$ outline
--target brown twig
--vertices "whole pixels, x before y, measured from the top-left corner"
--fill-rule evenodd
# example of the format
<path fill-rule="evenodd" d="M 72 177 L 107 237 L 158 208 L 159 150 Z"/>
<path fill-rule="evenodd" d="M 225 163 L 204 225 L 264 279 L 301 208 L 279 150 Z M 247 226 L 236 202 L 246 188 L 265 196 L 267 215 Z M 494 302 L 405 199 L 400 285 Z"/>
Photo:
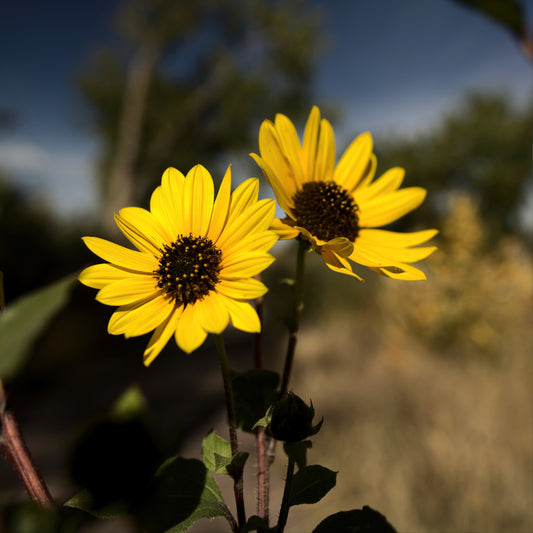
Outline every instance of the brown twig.
<path fill-rule="evenodd" d="M 0 442 L 0 448 L 5 458 L 9 461 L 21 480 L 28 494 L 33 501 L 44 508 L 54 508 L 55 504 L 47 487 L 42 477 L 36 467 L 28 450 L 13 412 L 6 409 L 6 398 L 4 388 L 0 379 L 0 421 L 1 425 Z"/>

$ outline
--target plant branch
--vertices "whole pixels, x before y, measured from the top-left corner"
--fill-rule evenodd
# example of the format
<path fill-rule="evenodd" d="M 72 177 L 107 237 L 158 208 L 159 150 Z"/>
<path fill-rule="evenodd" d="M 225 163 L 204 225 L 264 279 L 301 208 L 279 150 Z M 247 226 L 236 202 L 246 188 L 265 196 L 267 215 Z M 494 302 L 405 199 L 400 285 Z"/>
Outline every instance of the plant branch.
<path fill-rule="evenodd" d="M 277 533 L 283 533 L 286 525 L 290 504 L 289 500 L 292 482 L 295 466 L 295 461 L 292 454 L 288 454 L 288 460 L 287 473 L 284 490 L 278 521 Z"/>
<path fill-rule="evenodd" d="M 298 246 L 296 270 L 296 274 L 294 288 L 294 296 L 292 321 L 290 325 L 290 332 L 285 360 L 281 386 L 280 391 L 280 398 L 287 394 L 294 357 L 300 323 L 301 314 L 303 309 L 304 283 L 304 274 L 305 256 L 308 249 L 308 243 L 302 237 L 298 241 Z"/>
<path fill-rule="evenodd" d="M 233 457 L 239 452 L 239 448 L 237 435 L 236 420 L 232 383 L 226 350 L 223 338 L 221 334 L 215 334 L 215 341 L 221 370 L 222 374 L 224 387 L 230 437 L 230 443 Z M 246 522 L 243 487 L 243 466 L 235 468 L 232 474 L 234 482 L 234 489 L 239 529 L 243 528 Z"/>
<path fill-rule="evenodd" d="M 28 494 L 33 501 L 42 507 L 50 509 L 55 507 L 55 504 L 42 477 L 35 466 L 13 413 L 6 409 L 6 398 L 2 382 L 0 379 L 0 422 L 1 426 L 0 441 L 0 448 L 6 459 L 10 462 L 23 484 Z"/>

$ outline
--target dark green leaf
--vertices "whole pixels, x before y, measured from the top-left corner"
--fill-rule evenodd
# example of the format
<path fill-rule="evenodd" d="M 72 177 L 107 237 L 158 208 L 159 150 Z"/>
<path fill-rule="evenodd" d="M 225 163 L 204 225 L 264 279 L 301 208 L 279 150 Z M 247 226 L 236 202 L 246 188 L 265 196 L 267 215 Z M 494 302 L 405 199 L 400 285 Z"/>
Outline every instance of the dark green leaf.
<path fill-rule="evenodd" d="M 308 504 L 315 503 L 322 499 L 336 484 L 336 477 L 337 473 L 319 465 L 312 465 L 300 470 L 293 477 L 290 491 L 289 502 L 290 506 L 302 504 Z"/>
<path fill-rule="evenodd" d="M 66 506 L 82 510 L 100 519 L 106 519 L 118 517 L 126 512 L 126 506 L 122 501 L 100 507 L 96 507 L 94 498 L 90 491 L 83 489 L 64 504 Z"/>
<path fill-rule="evenodd" d="M 312 533 L 396 533 L 396 531 L 387 521 L 385 517 L 368 506 L 364 506 L 363 509 L 339 512 L 328 517 L 324 520 L 314 529 Z"/>
<path fill-rule="evenodd" d="M 228 474 L 227 467 L 230 463 L 232 459 L 231 447 L 230 443 L 218 435 L 213 429 L 203 440 L 202 445 L 202 455 L 204 464 L 211 472 L 219 474 Z"/>
<path fill-rule="evenodd" d="M 138 511 L 139 516 L 147 531 L 151 533 L 182 533 L 186 531 L 198 520 L 202 518 L 213 518 L 221 516 L 231 521 L 231 516 L 227 507 L 224 503 L 220 490 L 214 479 L 212 474 L 201 461 L 194 459 L 185 459 L 177 457 L 167 460 L 158 471 L 148 498 L 146 502 Z"/>
<path fill-rule="evenodd" d="M 77 275 L 70 275 L 56 282 L 36 291 L 30 293 L 9 304 L 0 315 L 0 378 L 5 381 L 14 377 L 20 370 L 28 357 L 31 346 L 45 329 L 55 314 L 67 303 L 68 297 L 76 279 Z"/>
<path fill-rule="evenodd" d="M 232 459 L 230 464 L 227 466 L 227 470 L 228 474 L 234 477 L 238 477 L 238 475 L 242 473 L 245 464 L 249 456 L 249 452 L 238 452 Z"/>
<path fill-rule="evenodd" d="M 265 414 L 269 406 L 273 403 L 276 398 L 279 381 L 279 376 L 276 372 L 264 370 L 253 369 L 233 377 L 233 386 L 237 424 L 243 431 L 252 432 L 253 427 L 259 418 Z"/>

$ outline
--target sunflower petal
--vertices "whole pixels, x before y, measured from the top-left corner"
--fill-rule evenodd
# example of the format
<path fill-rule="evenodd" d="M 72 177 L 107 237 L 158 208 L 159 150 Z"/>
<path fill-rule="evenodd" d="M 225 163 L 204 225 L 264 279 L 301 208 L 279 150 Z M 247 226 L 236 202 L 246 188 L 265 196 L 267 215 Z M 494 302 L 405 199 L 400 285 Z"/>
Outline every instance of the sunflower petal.
<path fill-rule="evenodd" d="M 224 258 L 222 262 L 222 269 L 220 273 L 220 279 L 228 280 L 255 276 L 269 266 L 276 259 L 268 253 L 260 252 L 244 252 L 241 254 L 234 254 L 227 260 Z"/>
<path fill-rule="evenodd" d="M 371 228 L 386 225 L 400 218 L 420 205 L 423 201 L 426 195 L 426 190 L 419 187 L 409 187 L 388 194 L 382 195 L 365 202 L 358 199 L 356 190 L 354 194 L 355 200 L 359 207 L 359 223 L 361 227 Z"/>
<path fill-rule="evenodd" d="M 143 335 L 151 331 L 164 322 L 172 311 L 174 306 L 170 301 L 162 296 L 159 295 L 153 298 L 149 298 L 127 305 L 123 305 L 116 310 L 111 317 L 108 326 L 108 332 L 114 335 L 123 334 L 127 337 L 131 337 Z"/>
<path fill-rule="evenodd" d="M 218 193 L 214 203 L 211 219 L 207 236 L 212 242 L 216 242 L 225 225 L 228 216 L 231 194 L 231 167 L 228 168 L 220 185 Z"/>
<path fill-rule="evenodd" d="M 300 233 L 299 230 L 290 225 L 284 223 L 283 221 L 288 219 L 282 219 L 276 218 L 272 223 L 270 229 L 276 232 L 280 240 L 284 240 L 297 237 Z"/>
<path fill-rule="evenodd" d="M 405 174 L 405 170 L 399 167 L 395 167 L 388 170 L 380 177 L 375 181 L 369 185 L 358 188 L 356 195 L 359 202 L 366 202 L 381 195 L 391 193 L 397 190 L 402 184 Z"/>
<path fill-rule="evenodd" d="M 227 220 L 227 224 L 228 224 L 242 213 L 247 208 L 257 202 L 259 190 L 259 180 L 256 178 L 249 178 L 239 185 L 235 190 L 231 196 L 228 219 Z"/>
<path fill-rule="evenodd" d="M 302 163 L 304 175 L 308 178 L 304 181 L 311 181 L 315 172 L 315 168 L 317 151 L 320 122 L 320 112 L 318 106 L 313 106 L 307 121 L 304 133 L 302 148 Z"/>
<path fill-rule="evenodd" d="M 106 261 L 113 264 L 126 269 L 150 274 L 158 267 L 158 262 L 156 258 L 149 254 L 144 253 L 126 248 L 122 246 L 97 237 L 83 237 L 82 239 L 88 248 L 94 253 Z"/>
<path fill-rule="evenodd" d="M 343 258 L 338 256 L 331 250 L 324 246 L 321 249 L 321 255 L 327 267 L 336 272 L 348 275 L 354 278 L 359 281 L 365 281 L 353 272 L 349 263 Z"/>
<path fill-rule="evenodd" d="M 246 332 L 257 333 L 261 331 L 261 323 L 256 311 L 253 306 L 246 302 L 237 301 L 230 298 L 226 298 L 226 305 L 229 312 L 232 325 L 236 328 Z"/>
<path fill-rule="evenodd" d="M 119 280 L 111 283 L 100 289 L 96 296 L 96 300 L 105 305 L 116 305 L 118 306 L 131 304 L 140 300 L 147 298 L 152 298 L 159 292 L 154 277 L 150 277 L 145 275 L 137 275 L 137 276 Z"/>
<path fill-rule="evenodd" d="M 214 291 L 212 291 L 200 301 L 196 302 L 194 305 L 196 308 L 196 315 L 202 328 L 209 333 L 219 334 L 225 329 L 229 322 L 229 313 L 225 304 L 226 300 L 222 295 Z"/>
<path fill-rule="evenodd" d="M 287 159 L 293 175 L 297 188 L 300 188 L 304 182 L 308 181 L 304 175 L 302 169 L 301 147 L 297 132 L 292 122 L 283 114 L 276 114 L 275 127 L 278 133 L 279 139 L 281 143 L 281 148 L 283 153 Z"/>
<path fill-rule="evenodd" d="M 196 309 L 194 305 L 185 308 L 178 322 L 175 334 L 175 339 L 178 346 L 186 353 L 190 353 L 198 348 L 205 340 L 207 336 L 207 333 L 200 325 L 196 315 Z"/>
<path fill-rule="evenodd" d="M 172 242 L 172 238 L 157 219 L 147 210 L 137 207 L 128 207 L 120 210 L 118 215 L 115 213 L 115 219 L 117 224 L 126 237 L 141 251 L 149 253 L 157 257 L 163 244 Z"/>
<path fill-rule="evenodd" d="M 224 249 L 228 249 L 237 244 L 248 235 L 266 230 L 271 226 L 274 218 L 276 206 L 275 201 L 271 199 L 263 199 L 248 208 L 239 216 L 230 222 L 224 229 L 217 242 L 218 247 Z"/>
<path fill-rule="evenodd" d="M 261 169 L 265 178 L 271 187 L 281 208 L 288 214 L 292 214 L 292 209 L 294 206 L 293 197 L 296 192 L 296 186 L 293 180 L 281 180 L 275 173 L 265 160 L 253 153 L 249 154 Z"/>
<path fill-rule="evenodd" d="M 262 158 L 273 171 L 274 175 L 287 182 L 292 181 L 296 189 L 296 185 L 293 173 L 290 167 L 290 164 L 282 150 L 282 144 L 275 126 L 271 121 L 265 120 L 260 127 L 259 136 L 259 150 Z"/>
<path fill-rule="evenodd" d="M 258 298 L 262 296 L 268 292 L 268 288 L 259 280 L 252 278 L 241 278 L 243 279 L 229 280 L 221 280 L 216 289 L 219 293 L 229 298 L 241 300 L 248 300 Z"/>
<path fill-rule="evenodd" d="M 152 335 L 143 355 L 143 362 L 145 366 L 149 366 L 159 354 L 166 345 L 176 330 L 179 319 L 183 311 L 183 307 L 180 307 L 171 312 L 166 320 L 157 327 Z"/>
<path fill-rule="evenodd" d="M 139 272 L 134 272 L 114 266 L 108 263 L 103 263 L 90 266 L 84 269 L 80 274 L 78 278 L 81 283 L 92 288 L 100 289 L 113 282 L 127 278 L 131 279 L 139 276 Z"/>
<path fill-rule="evenodd" d="M 190 225 L 189 230 L 193 235 L 204 236 L 207 232 L 210 223 L 213 206 L 214 196 L 214 186 L 212 178 L 209 172 L 201 165 L 197 165 L 188 172 L 185 182 L 185 186 L 183 200 L 183 210 L 185 215 L 185 219 Z"/>
<path fill-rule="evenodd" d="M 337 165 L 334 175 L 334 179 L 340 186 L 349 191 L 354 190 L 359 184 L 365 175 L 367 170 L 372 153 L 373 145 L 372 136 L 367 132 L 358 136 L 350 145 L 346 150 Z"/>
<path fill-rule="evenodd" d="M 174 237 L 181 233 L 188 233 L 184 227 L 183 212 L 182 205 L 183 193 L 185 185 L 185 177 L 181 172 L 174 168 L 170 167 L 163 173 L 161 185 L 161 192 L 156 194 L 155 199 L 153 194 L 150 206 L 156 216 L 164 226 L 172 237 Z M 166 224 L 162 222 L 165 220 Z"/>
<path fill-rule="evenodd" d="M 392 248 L 399 248 L 416 246 L 429 240 L 437 234 L 439 230 L 433 229 L 424 230 L 415 232 L 408 232 L 404 233 L 378 229 L 362 229 L 359 233 L 359 239 L 382 246 L 386 246 Z"/>
<path fill-rule="evenodd" d="M 314 179 L 316 181 L 327 181 L 332 179 L 335 165 L 335 139 L 333 130 L 330 123 L 325 119 L 320 120 L 320 130 L 319 134 Z"/>
<path fill-rule="evenodd" d="M 234 254 L 241 255 L 248 252 L 267 252 L 275 243 L 278 239 L 277 234 L 271 231 L 266 231 L 256 234 L 252 233 L 236 243 L 230 249 L 224 250 L 224 257 L 226 262 L 232 262 Z"/>
<path fill-rule="evenodd" d="M 348 257 L 352 253 L 354 248 L 354 244 L 348 239 L 344 237 L 337 237 L 327 242 L 325 246 L 332 250 L 337 255 L 343 257 Z"/>
<path fill-rule="evenodd" d="M 370 269 L 386 277 L 407 281 L 423 281 L 427 279 L 425 273 L 421 270 L 411 265 L 404 264 L 400 267 L 392 268 L 372 268 Z"/>

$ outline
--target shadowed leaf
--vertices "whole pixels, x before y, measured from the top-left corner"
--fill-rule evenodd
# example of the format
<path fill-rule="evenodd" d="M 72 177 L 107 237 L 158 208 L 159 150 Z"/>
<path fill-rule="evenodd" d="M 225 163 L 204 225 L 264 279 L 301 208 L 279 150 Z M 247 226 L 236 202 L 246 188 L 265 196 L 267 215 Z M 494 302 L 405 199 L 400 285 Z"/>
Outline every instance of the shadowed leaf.
<path fill-rule="evenodd" d="M 365 506 L 361 509 L 339 512 L 329 516 L 324 520 L 314 529 L 312 533 L 396 533 L 396 531 L 387 521 L 383 515 L 368 506 Z"/>
<path fill-rule="evenodd" d="M 336 479 L 337 473 L 319 465 L 312 465 L 300 470 L 293 477 L 290 493 L 289 502 L 291 506 L 295 505 L 316 503 L 324 497 L 336 484 Z"/>
<path fill-rule="evenodd" d="M 160 468 L 154 480 L 153 486 L 148 499 L 139 511 L 140 518 L 146 530 L 152 533 L 182 533 L 186 531 L 198 520 L 202 518 L 213 518 L 221 516 L 231 520 L 230 513 L 224 502 L 219 488 L 214 479 L 212 474 L 201 461 L 194 459 L 186 459 L 178 457 L 167 460 Z"/>
<path fill-rule="evenodd" d="M 8 305 L 0 315 L 0 378 L 5 381 L 13 378 L 21 369 L 28 358 L 31 346 L 44 331 L 54 316 L 67 303 L 70 292 L 74 285 L 77 275 L 73 274 L 43 288 L 32 292 L 20 298 Z"/>

